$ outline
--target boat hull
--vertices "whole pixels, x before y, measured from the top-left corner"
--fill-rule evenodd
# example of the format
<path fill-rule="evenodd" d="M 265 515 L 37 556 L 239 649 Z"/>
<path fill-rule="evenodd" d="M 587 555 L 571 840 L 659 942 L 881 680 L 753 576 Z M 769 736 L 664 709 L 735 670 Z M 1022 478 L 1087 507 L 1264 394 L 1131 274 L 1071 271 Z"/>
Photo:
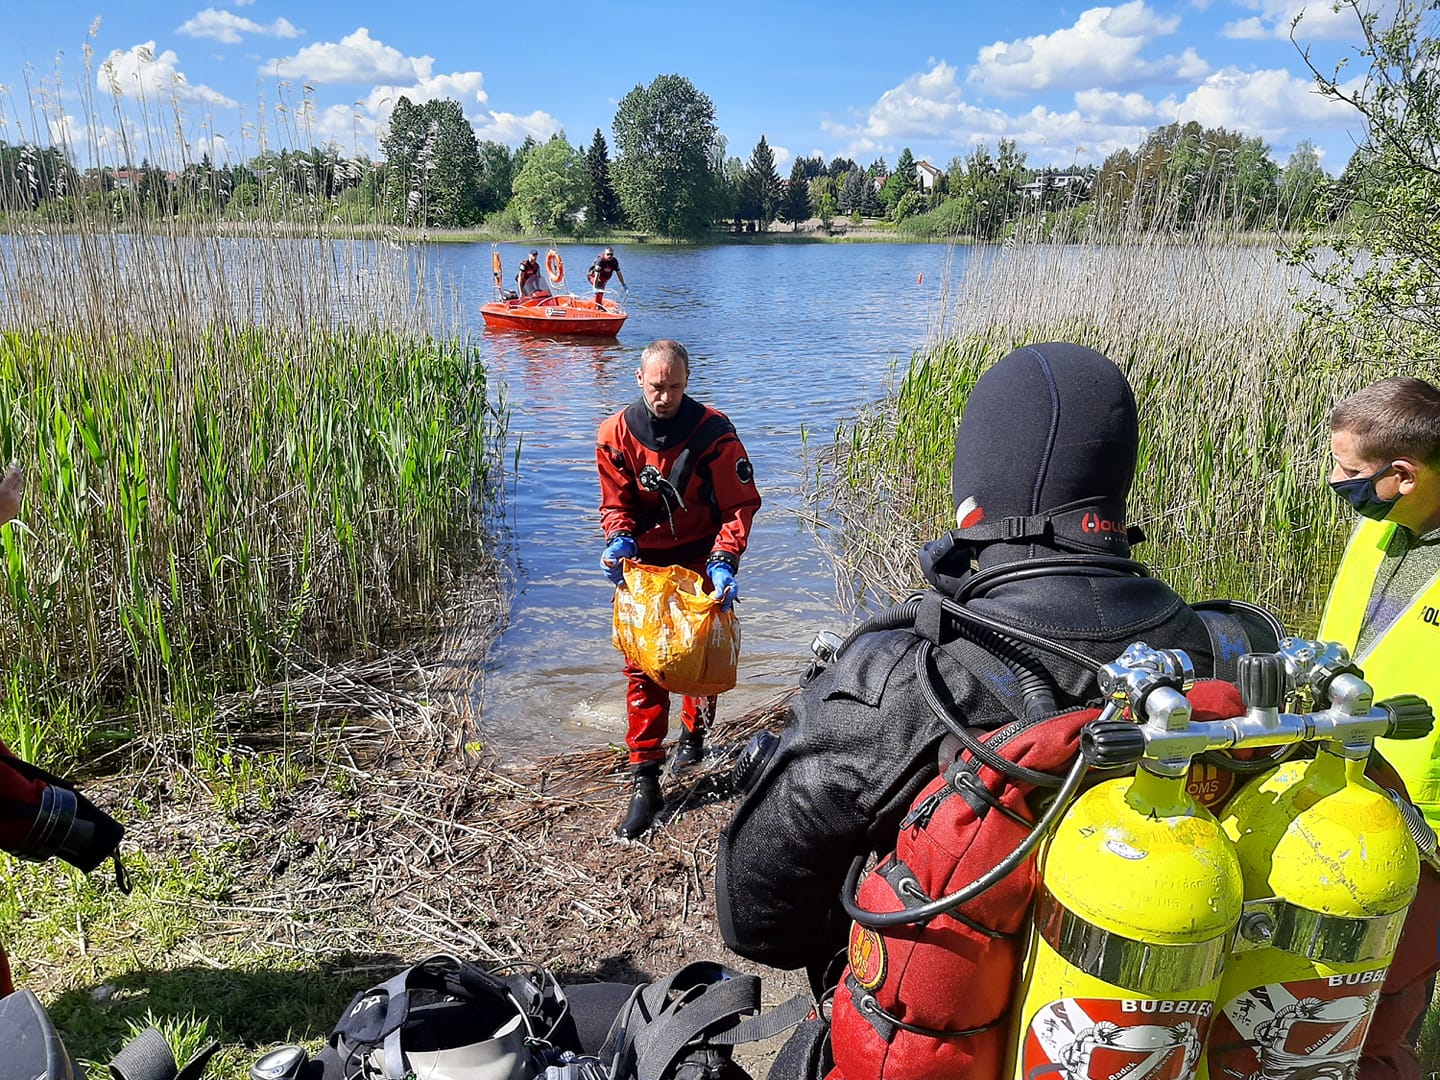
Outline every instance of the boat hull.
<path fill-rule="evenodd" d="M 482 305 L 481 314 L 487 329 L 551 335 L 614 337 L 627 319 L 626 313 L 609 306 L 599 306 L 592 301 L 570 296 L 552 296 L 522 300 L 498 301 Z"/>

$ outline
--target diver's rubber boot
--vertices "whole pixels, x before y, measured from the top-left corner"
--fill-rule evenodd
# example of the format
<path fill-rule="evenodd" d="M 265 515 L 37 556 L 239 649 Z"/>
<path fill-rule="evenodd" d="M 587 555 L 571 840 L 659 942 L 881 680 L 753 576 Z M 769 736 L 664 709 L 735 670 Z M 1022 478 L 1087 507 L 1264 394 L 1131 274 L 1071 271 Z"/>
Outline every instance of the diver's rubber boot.
<path fill-rule="evenodd" d="M 679 737 L 670 758 L 670 765 L 673 770 L 685 769 L 700 762 L 704 754 L 704 733 L 682 727 L 682 732 Z"/>
<path fill-rule="evenodd" d="M 664 804 L 660 789 L 658 764 L 648 764 L 637 767 L 634 774 L 635 790 L 625 819 L 618 828 L 618 835 L 623 839 L 635 839 L 647 831 Z"/>

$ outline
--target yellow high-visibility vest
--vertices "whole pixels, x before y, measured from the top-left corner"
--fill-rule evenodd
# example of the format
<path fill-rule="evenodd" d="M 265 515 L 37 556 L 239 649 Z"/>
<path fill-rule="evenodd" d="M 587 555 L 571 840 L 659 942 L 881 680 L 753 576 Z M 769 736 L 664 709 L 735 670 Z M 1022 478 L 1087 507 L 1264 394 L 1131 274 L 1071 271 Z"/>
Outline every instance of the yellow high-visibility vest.
<path fill-rule="evenodd" d="M 1377 699 L 1408 692 L 1425 697 L 1440 714 L 1440 569 L 1399 616 L 1379 633 L 1364 653 L 1355 652 L 1362 621 L 1387 546 L 1397 526 L 1389 522 L 1364 520 L 1352 534 L 1330 592 L 1318 637 L 1345 645 L 1373 688 Z M 1431 825 L 1440 831 L 1440 729 L 1418 740 L 1377 739 L 1377 748 L 1403 778 L 1411 798 L 1424 812 Z"/>

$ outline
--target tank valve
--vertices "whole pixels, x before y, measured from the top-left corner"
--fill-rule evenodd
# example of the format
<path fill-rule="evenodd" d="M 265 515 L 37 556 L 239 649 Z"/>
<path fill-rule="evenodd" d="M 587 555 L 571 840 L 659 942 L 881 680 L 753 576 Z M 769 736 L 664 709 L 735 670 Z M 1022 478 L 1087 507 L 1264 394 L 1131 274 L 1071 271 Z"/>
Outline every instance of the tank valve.
<path fill-rule="evenodd" d="M 1250 944 L 1261 946 L 1267 946 L 1274 937 L 1275 925 L 1271 915 L 1264 911 L 1252 911 L 1242 915 L 1238 928 L 1239 937 Z"/>

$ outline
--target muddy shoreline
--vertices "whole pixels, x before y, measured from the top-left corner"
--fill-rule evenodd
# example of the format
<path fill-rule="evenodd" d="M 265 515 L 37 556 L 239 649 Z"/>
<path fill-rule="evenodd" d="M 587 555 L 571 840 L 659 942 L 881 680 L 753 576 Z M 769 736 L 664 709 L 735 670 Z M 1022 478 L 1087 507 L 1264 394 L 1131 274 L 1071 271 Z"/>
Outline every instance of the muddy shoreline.
<path fill-rule="evenodd" d="M 132 780 L 115 778 L 96 791 L 106 805 L 148 806 L 145 817 L 127 816 L 126 855 L 142 852 L 148 865 L 185 865 L 202 852 L 228 850 L 229 886 L 206 904 L 195 927 L 159 957 L 106 958 L 87 982 L 65 955 L 19 951 L 21 983 L 37 991 L 75 1056 L 103 1060 L 117 1048 L 96 1029 L 95 1010 L 112 1029 L 182 987 L 240 1065 L 274 1045 L 295 1042 L 317 1052 L 351 994 L 434 952 L 450 952 L 483 962 L 525 961 L 551 968 L 563 982 L 646 981 L 702 959 L 761 975 L 764 1000 L 775 1004 L 804 989 L 804 976 L 755 966 L 725 949 L 714 916 L 715 841 L 734 809 L 727 783 L 732 758 L 754 730 L 778 727 L 784 706 L 777 701 L 719 726 L 702 765 L 664 780 L 667 804 L 655 829 L 628 844 L 613 836 L 631 793 L 623 752 L 605 746 L 515 766 L 473 756 L 445 741 L 443 719 L 422 712 L 355 726 L 317 758 L 309 775 L 278 796 L 273 792 L 224 808 L 175 771 L 155 769 Z M 784 1037 L 746 1048 L 737 1057 L 756 1077 L 764 1076 Z M 231 992 L 238 983 L 289 1006 L 265 1011 Z"/>

